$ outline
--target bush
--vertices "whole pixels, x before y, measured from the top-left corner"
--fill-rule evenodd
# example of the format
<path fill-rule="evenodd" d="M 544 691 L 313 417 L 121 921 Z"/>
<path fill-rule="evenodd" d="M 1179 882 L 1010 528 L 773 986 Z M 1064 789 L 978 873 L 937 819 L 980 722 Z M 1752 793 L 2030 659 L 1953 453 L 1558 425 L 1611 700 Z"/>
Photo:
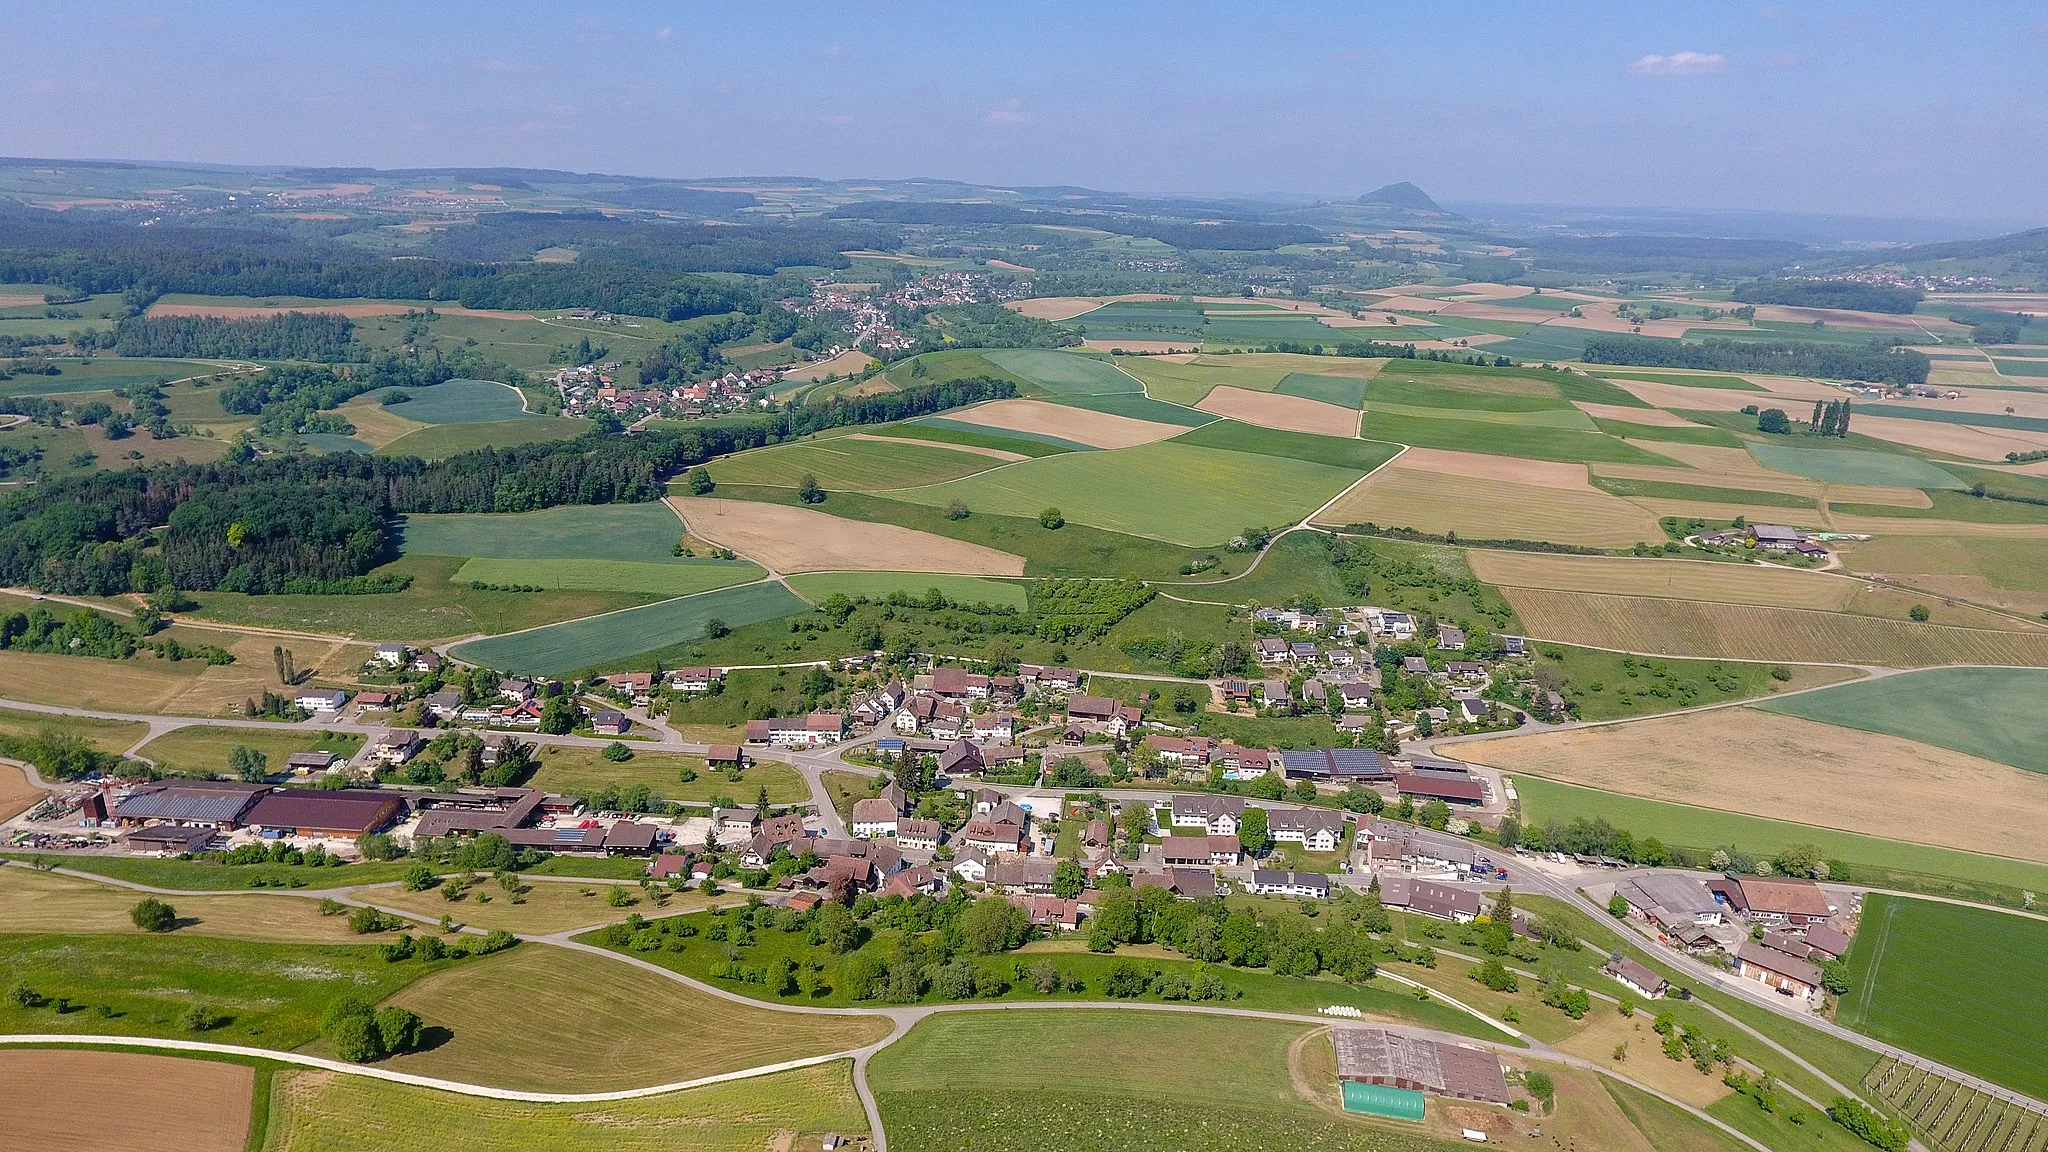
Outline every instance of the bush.
<path fill-rule="evenodd" d="M 1915 622 L 1927 622 L 1931 615 L 1929 608 L 1923 604 L 1915 604 L 1909 610 L 1909 618 Z"/>
<path fill-rule="evenodd" d="M 341 1017 L 323 1030 L 334 1056 L 338 1059 L 354 1063 L 365 1063 L 374 1061 L 383 1057 L 382 1039 L 375 1019 L 366 1009 L 362 1012 Z"/>
<path fill-rule="evenodd" d="M 1540 1070 L 1531 1070 L 1526 1075 L 1524 1085 L 1530 1095 L 1540 1101 L 1546 1114 L 1553 1110 L 1555 1089 L 1553 1080 L 1549 1074 Z"/>
<path fill-rule="evenodd" d="M 181 1024 L 185 1031 L 197 1033 L 210 1031 L 225 1024 L 227 1019 L 203 1005 L 195 1003 L 189 1006 L 181 1018 Z"/>
<path fill-rule="evenodd" d="M 390 1006 L 377 1011 L 373 1017 L 383 1052 L 388 1055 L 410 1051 L 418 1047 L 423 1031 L 422 1021 L 416 1014 L 402 1007 Z"/>
<path fill-rule="evenodd" d="M 176 925 L 176 914 L 173 907 L 154 898 L 146 898 L 132 909 L 131 918 L 136 927 L 148 932 L 157 933 L 170 932 Z"/>
<path fill-rule="evenodd" d="M 401 882 L 406 891 L 421 892 L 440 883 L 433 870 L 423 863 L 416 863 L 409 866 L 402 875 Z"/>
<path fill-rule="evenodd" d="M 602 750 L 601 755 L 605 760 L 612 762 L 623 762 L 631 760 L 634 754 L 632 750 L 621 741 L 613 741 Z"/>
<path fill-rule="evenodd" d="M 391 930 L 401 926 L 402 921 L 397 917 L 369 907 L 360 907 L 349 913 L 348 926 L 351 932 L 357 934 L 370 934 Z"/>
<path fill-rule="evenodd" d="M 1038 519 L 1041 526 L 1049 530 L 1056 530 L 1064 526 L 1065 521 L 1061 510 L 1056 507 L 1048 507 L 1041 512 Z"/>
<path fill-rule="evenodd" d="M 1903 1125 L 1872 1110 L 1859 1101 L 1846 1097 L 1840 1097 L 1826 1110 L 1829 1117 L 1844 1128 L 1866 1142 L 1887 1152 L 1906 1152 L 1911 1139 L 1910 1131 Z"/>

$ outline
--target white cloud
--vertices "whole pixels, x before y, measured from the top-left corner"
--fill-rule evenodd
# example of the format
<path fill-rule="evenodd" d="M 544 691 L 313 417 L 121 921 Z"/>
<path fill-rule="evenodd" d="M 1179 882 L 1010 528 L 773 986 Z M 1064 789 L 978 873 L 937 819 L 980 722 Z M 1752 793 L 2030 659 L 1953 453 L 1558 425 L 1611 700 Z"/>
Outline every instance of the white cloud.
<path fill-rule="evenodd" d="M 1726 71 L 1727 57 L 1720 53 L 1703 53 L 1691 51 L 1682 51 L 1668 55 L 1652 54 L 1643 56 L 1627 65 L 1627 71 L 1632 74 L 1656 76 L 1717 74 Z"/>
<path fill-rule="evenodd" d="M 983 118 L 984 122 L 990 124 L 1022 124 L 1031 122 L 1033 115 L 1024 109 L 1020 100 L 1013 98 L 1001 105 L 988 111 Z"/>

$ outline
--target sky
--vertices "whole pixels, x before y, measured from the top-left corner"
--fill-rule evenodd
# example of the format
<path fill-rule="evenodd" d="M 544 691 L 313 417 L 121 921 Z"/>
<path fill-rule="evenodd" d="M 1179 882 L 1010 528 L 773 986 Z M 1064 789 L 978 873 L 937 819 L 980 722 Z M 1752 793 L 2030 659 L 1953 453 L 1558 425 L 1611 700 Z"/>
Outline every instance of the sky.
<path fill-rule="evenodd" d="M 372 167 L 521 166 L 660 176 L 940 177 L 1000 185 L 1072 185 L 1145 194 L 1354 196 L 1386 182 L 1412 180 L 1441 200 L 2048 220 L 2048 7 L 2038 3 L 1325 3 L 976 3 L 580 4 L 319 2 L 54 3 L 0 0 L 0 153 L 17 156 Z"/>

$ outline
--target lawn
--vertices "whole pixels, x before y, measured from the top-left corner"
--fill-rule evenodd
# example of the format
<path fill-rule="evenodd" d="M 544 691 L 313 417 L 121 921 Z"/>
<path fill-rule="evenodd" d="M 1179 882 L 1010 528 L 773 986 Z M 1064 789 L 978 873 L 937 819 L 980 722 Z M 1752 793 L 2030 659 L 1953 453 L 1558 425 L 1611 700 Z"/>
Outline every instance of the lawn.
<path fill-rule="evenodd" d="M 2023 861 L 1850 833 L 1821 827 L 1609 793 L 1512 773 L 1528 821 L 1539 825 L 1552 820 L 1567 822 L 1578 817 L 1602 818 L 1640 838 L 1654 836 L 1669 846 L 1702 850 L 1731 845 L 1753 854 L 1768 855 L 1791 843 L 1819 845 L 1827 857 L 1853 865 L 1857 879 L 1872 883 L 1954 880 L 1960 883 L 1945 889 L 1937 883 L 1915 883 L 1946 894 L 1969 895 L 1980 885 L 2013 892 L 2048 890 L 2048 867 Z"/>
<path fill-rule="evenodd" d="M 669 557 L 684 528 L 676 514 L 660 501 L 603 505 L 568 505 L 528 513 L 415 515 L 400 521 L 401 549 L 406 554 L 513 559 L 576 559 L 661 560 Z"/>
<path fill-rule="evenodd" d="M 890 1022 L 883 1016 L 797 1015 L 732 1003 L 630 965 L 586 953 L 542 946 L 523 946 L 433 974 L 399 991 L 389 1002 L 410 1008 L 431 1024 L 452 1030 L 452 1038 L 430 1050 L 392 1059 L 383 1065 L 404 1072 L 531 1091 L 606 1091 L 678 1082 L 798 1058 L 860 1047 L 886 1036 Z"/>
<path fill-rule="evenodd" d="M 1023 463 L 990 474 L 899 493 L 907 501 L 941 507 L 957 499 L 975 511 L 1034 518 L 1048 506 L 1059 508 L 1069 520 L 1109 530 L 1198 547 L 1222 543 L 1249 526 L 1293 523 L 1357 480 L 1359 472 L 1327 465 L 1166 442 L 1112 451 L 1067 454 Z"/>
<path fill-rule="evenodd" d="M 509 385 L 487 381 L 459 379 L 405 392 L 411 398 L 408 402 L 391 406 L 396 414 L 417 422 L 433 425 L 497 422 L 528 418 L 522 393 Z"/>
<path fill-rule="evenodd" d="M 1290 1076 L 1291 1047 L 1316 1029 L 1313 1024 L 1150 1013 L 1046 1012 L 952 1014 L 928 1019 L 873 1058 L 869 1076 L 894 1146 L 914 1152 L 973 1148 L 978 1152 L 1036 1152 L 1048 1148 L 1125 1149 L 1200 1148 L 1224 1152 L 1289 1152 L 1312 1149 L 1406 1150 L 1443 1147 L 1420 1133 L 1330 1113 L 1300 1092 Z M 1335 1091 L 1333 1080 L 1312 1084 L 1317 1091 Z"/>
<path fill-rule="evenodd" d="M 1839 1023 L 2038 1098 L 2048 1095 L 2048 1001 L 2040 993 L 2048 978 L 2048 923 L 2006 913 L 1873 893 L 1865 898 L 1859 930 L 1846 960 L 1853 988 L 1840 1000 Z"/>
<path fill-rule="evenodd" d="M 277 1079 L 265 1152 L 336 1152 L 343 1149 L 433 1148 L 439 1152 L 497 1152 L 514 1147 L 527 1152 L 753 1152 L 773 1148 L 816 1148 L 824 1134 L 863 1135 L 869 1128 L 852 1082 L 850 1060 L 675 1093 L 601 1104 L 531 1104 L 455 1095 L 362 1077 L 293 1072 Z"/>
<path fill-rule="evenodd" d="M 1854 729 L 1897 735 L 2036 772 L 2048 773 L 2048 745 L 2041 740 L 2042 724 L 2048 720 L 2048 669 L 1941 668 L 1847 685 L 1759 705 L 1769 710 Z"/>
<path fill-rule="evenodd" d="M 1764 467 L 1816 479 L 1833 484 L 1852 484 L 1930 489 L 1963 489 L 1965 485 L 1949 473 L 1934 465 L 1910 456 L 1845 449 L 1800 448 L 1784 445 L 1752 442 L 1746 446 L 1753 457 Z"/>
<path fill-rule="evenodd" d="M 140 934 L 130 915 L 142 894 L 91 880 L 11 864 L 0 869 L 0 933 Z M 360 938 L 349 935 L 345 917 L 322 917 L 316 901 L 298 896 L 236 893 L 217 895 L 181 895 L 170 899 L 177 914 L 177 935 L 307 943 L 360 943 Z"/>
<path fill-rule="evenodd" d="M 967 576 L 910 572 L 822 572 L 792 575 L 788 580 L 790 588 L 816 604 L 838 593 L 852 598 L 885 599 L 897 592 L 920 598 L 935 588 L 953 603 L 1007 606 L 1021 610 L 1027 607 L 1026 585 L 1022 582 Z"/>
<path fill-rule="evenodd" d="M 597 559 L 507 559 L 480 557 L 467 560 L 450 579 L 456 582 L 539 587 L 552 590 L 611 591 L 666 597 L 686 596 L 753 581 L 765 576 L 765 571 L 751 562 L 696 558 L 655 561 Z"/>
<path fill-rule="evenodd" d="M 821 440 L 810 440 L 763 447 L 716 460 L 707 469 L 716 481 L 796 488 L 804 475 L 811 475 L 826 489 L 874 490 L 909 487 L 960 478 L 1001 465 L 1001 461 L 993 457 L 935 446 L 867 440 L 844 436 Z"/>
<path fill-rule="evenodd" d="M 1205 447 L 1310 462 L 1365 472 L 1374 469 L 1396 454 L 1398 445 L 1273 429 L 1229 420 L 1219 420 L 1174 438 L 1174 444 Z"/>
<path fill-rule="evenodd" d="M 530 785 L 573 795 L 588 795 L 609 786 L 642 783 L 672 801 L 703 803 L 716 796 L 731 796 L 751 804 L 762 786 L 768 787 L 771 803 L 792 804 L 806 801 L 810 795 L 798 772 L 787 764 L 776 761 L 755 762 L 745 769 L 738 781 L 708 770 L 702 757 L 637 749 L 630 760 L 616 762 L 604 759 L 599 748 L 560 745 L 541 748 L 539 769 Z M 680 779 L 684 768 L 696 773 L 696 778 L 686 783 Z"/>
<path fill-rule="evenodd" d="M 563 417 L 528 415 L 516 419 L 477 423 L 433 425 L 405 435 L 379 449 L 379 454 L 396 457 L 411 456 L 435 460 L 487 447 L 509 447 L 542 442 L 570 440 L 590 432 L 593 426 L 588 421 Z"/>
<path fill-rule="evenodd" d="M 1101 395 L 1115 393 L 1140 393 L 1144 388 L 1139 381 L 1120 371 L 1107 359 L 1067 352 L 1027 348 L 988 351 L 982 354 L 988 361 L 1044 390 L 1065 395 Z"/>
<path fill-rule="evenodd" d="M 559 675 L 606 662 L 613 662 L 704 635 L 707 625 L 717 620 L 730 628 L 807 611 L 808 606 L 780 584 L 764 581 L 507 635 L 460 644 L 451 653 L 460 659 L 511 673 Z"/>
<path fill-rule="evenodd" d="M 272 943 L 191 935 L 0 935 L 0 972 L 46 997 L 68 999 L 72 1010 L 21 1007 L 11 996 L 0 1003 L 0 1031 L 194 1037 L 182 1021 L 189 1008 L 201 1004 L 224 1019 L 200 1036 L 207 1040 L 289 1050 L 314 1038 L 326 1004 L 345 993 L 376 1001 L 431 971 L 465 961 L 387 963 L 376 946 Z"/>
<path fill-rule="evenodd" d="M 272 773 L 284 773 L 288 756 L 295 752 L 329 750 L 340 754 L 345 760 L 361 747 L 363 736 L 353 734 L 320 732 L 282 726 L 275 731 L 269 730 L 189 725 L 163 734 L 137 750 L 137 757 L 153 761 L 168 774 L 209 776 L 229 773 L 227 762 L 232 748 L 243 745 L 265 754 Z"/>

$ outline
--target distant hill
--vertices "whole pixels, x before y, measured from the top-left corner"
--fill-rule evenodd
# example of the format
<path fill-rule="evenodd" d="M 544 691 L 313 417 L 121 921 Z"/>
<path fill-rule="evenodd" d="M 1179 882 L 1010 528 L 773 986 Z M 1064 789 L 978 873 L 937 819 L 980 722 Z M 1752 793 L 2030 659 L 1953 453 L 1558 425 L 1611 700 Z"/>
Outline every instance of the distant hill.
<path fill-rule="evenodd" d="M 1357 203 L 1448 215 L 1444 209 L 1414 183 L 1400 182 L 1383 186 L 1360 197 Z"/>

